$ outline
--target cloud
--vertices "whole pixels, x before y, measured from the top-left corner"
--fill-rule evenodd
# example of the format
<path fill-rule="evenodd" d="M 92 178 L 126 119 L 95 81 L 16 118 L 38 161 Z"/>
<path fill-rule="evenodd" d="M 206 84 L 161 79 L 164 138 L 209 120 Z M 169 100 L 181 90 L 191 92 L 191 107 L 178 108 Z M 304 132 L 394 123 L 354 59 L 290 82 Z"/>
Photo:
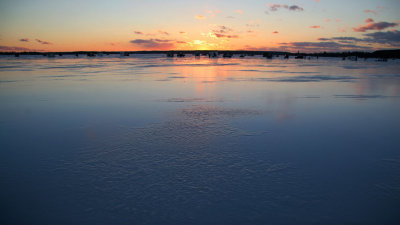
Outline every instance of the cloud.
<path fill-rule="evenodd" d="M 372 10 L 368 9 L 364 10 L 365 13 L 371 13 L 375 15 L 375 17 L 378 13 L 378 9 L 379 10 L 383 8 L 382 6 L 378 6 L 377 5 L 376 10 Z"/>
<path fill-rule="evenodd" d="M 215 17 L 217 13 L 218 15 L 220 12 L 220 10 L 216 9 L 215 11 L 211 10 L 206 10 L 206 13 L 210 15 L 207 15 L 211 18 Z"/>
<path fill-rule="evenodd" d="M 38 43 L 46 45 L 50 45 L 53 43 L 46 41 L 44 41 L 39 39 L 35 39 Z"/>
<path fill-rule="evenodd" d="M 134 39 L 129 42 L 140 47 L 153 50 L 167 50 L 173 48 L 174 48 L 174 43 L 173 45 L 172 40 L 156 39 Z"/>
<path fill-rule="evenodd" d="M 134 33 L 139 35 L 143 35 L 144 33 L 140 31 L 134 31 Z"/>
<path fill-rule="evenodd" d="M 260 21 L 257 21 L 251 20 L 245 25 L 248 27 L 259 27 L 260 25 Z"/>
<path fill-rule="evenodd" d="M 131 40 L 130 43 L 137 44 L 150 44 L 154 43 L 153 39 L 148 40 L 142 39 L 134 39 L 136 40 Z"/>
<path fill-rule="evenodd" d="M 29 38 L 23 38 L 18 40 L 21 42 L 29 42 Z"/>
<path fill-rule="evenodd" d="M 334 47 L 338 47 L 341 45 L 335 42 L 291 42 L 289 43 L 282 43 L 285 44 L 288 46 L 299 47 L 311 47 L 316 48 L 314 47 L 321 48 Z"/>
<path fill-rule="evenodd" d="M 171 42 L 173 40 L 159 39 L 155 39 L 153 40 L 157 42 L 164 43 Z"/>
<path fill-rule="evenodd" d="M 207 19 L 206 18 L 206 17 L 202 15 L 196 15 L 195 18 L 201 20 Z"/>
<path fill-rule="evenodd" d="M 353 30 L 356 32 L 365 32 L 369 30 L 380 30 L 378 31 L 388 28 L 398 26 L 398 23 L 383 22 L 379 22 L 375 23 L 374 22 L 370 22 L 370 23 L 358 27 L 354 27 Z M 366 19 L 369 21 L 371 20 Z"/>
<path fill-rule="evenodd" d="M 367 37 L 367 39 L 364 39 L 367 41 L 384 44 L 389 44 L 396 47 L 400 46 L 400 31 L 396 30 L 394 31 L 381 32 L 377 32 L 366 34 L 363 35 Z"/>
<path fill-rule="evenodd" d="M 239 14 L 243 14 L 243 11 L 238 9 L 239 10 L 234 11 Z"/>
<path fill-rule="evenodd" d="M 170 35 L 170 33 L 166 31 L 161 30 L 157 30 L 157 31 L 151 33 L 147 33 L 145 34 L 146 36 L 155 37 L 161 35 Z M 141 35 L 145 33 L 139 31 L 135 31 L 135 33 L 137 34 Z M 136 33 L 136 32 L 140 32 L 138 33 Z"/>
<path fill-rule="evenodd" d="M 186 35 L 187 33 L 188 32 L 180 31 L 179 34 Z"/>
<path fill-rule="evenodd" d="M 220 34 L 216 33 L 215 36 L 219 38 L 239 38 L 239 36 L 237 35 L 228 35 Z"/>
<path fill-rule="evenodd" d="M 296 5 L 291 5 L 293 6 L 289 6 L 289 10 L 292 11 L 301 11 L 305 10 L 301 7 Z"/>
<path fill-rule="evenodd" d="M 336 41 L 342 43 L 351 44 L 360 42 L 369 43 L 374 43 L 385 44 L 390 45 L 394 47 L 399 47 L 400 45 L 400 31 L 394 30 L 396 31 L 378 32 L 364 34 L 365 38 L 347 37 L 343 37 L 321 38 L 317 39 L 320 41 Z"/>
<path fill-rule="evenodd" d="M 330 38 L 320 38 L 317 40 L 324 41 L 332 40 L 341 41 L 364 41 L 364 39 L 357 38 L 353 37 L 334 37 Z"/>
<path fill-rule="evenodd" d="M 164 35 L 169 35 L 169 33 L 165 31 L 159 30 L 158 29 L 158 33 Z"/>
<path fill-rule="evenodd" d="M 343 41 L 351 41 L 355 42 L 360 41 L 364 41 L 363 39 L 352 37 L 335 37 L 331 38 L 332 40 Z"/>
<path fill-rule="evenodd" d="M 373 23 L 375 21 L 371 18 L 368 18 L 364 21 L 367 23 Z"/>
<path fill-rule="evenodd" d="M 279 4 L 272 4 L 274 5 L 267 4 L 267 5 L 270 9 L 270 11 L 276 11 L 280 8 L 283 7 Z"/>
<path fill-rule="evenodd" d="M 365 13 L 371 13 L 375 15 L 377 15 L 377 11 L 368 9 L 364 10 Z"/>
<path fill-rule="evenodd" d="M 319 41 L 337 41 L 341 43 L 345 43 L 347 44 L 357 42 L 364 42 L 365 40 L 366 39 L 362 39 L 353 37 L 333 37 L 331 38 L 318 38 Z"/>
<path fill-rule="evenodd" d="M 9 46 L 0 46 L 0 51 L 32 51 L 31 49 L 23 47 Z"/>
<path fill-rule="evenodd" d="M 212 36 L 219 38 L 230 38 L 228 39 L 235 38 L 239 38 L 239 36 L 235 34 L 233 34 L 233 30 L 225 26 L 218 26 L 217 28 L 212 30 Z"/>
<path fill-rule="evenodd" d="M 290 11 L 303 11 L 305 10 L 301 7 L 297 5 L 292 5 L 290 6 L 285 4 L 281 5 L 283 4 L 272 4 L 266 3 L 267 7 L 269 7 L 269 10 L 273 12 L 277 11 L 281 8 L 288 9 Z M 267 11 L 266 13 L 268 14 Z"/>
<path fill-rule="evenodd" d="M 371 49 L 371 47 L 367 47 L 354 44 L 343 44 L 332 41 L 325 41 L 321 42 L 299 42 L 279 43 L 281 44 L 281 48 L 287 48 L 291 50 L 295 50 L 302 49 L 305 51 L 309 50 L 310 51 L 330 51 L 334 52 L 346 50 L 358 50 L 362 49 L 364 50 Z"/>
<path fill-rule="evenodd" d="M 321 26 L 315 25 L 311 26 L 310 27 L 310 28 L 315 29 L 321 28 Z"/>
<path fill-rule="evenodd" d="M 278 34 L 280 32 L 276 31 L 271 32 L 274 34 Z"/>
<path fill-rule="evenodd" d="M 218 29 L 220 30 L 212 30 L 215 32 L 225 33 L 233 31 L 233 30 L 225 26 L 218 26 Z"/>
<path fill-rule="evenodd" d="M 176 43 L 181 44 L 186 44 L 186 42 L 184 41 L 176 41 Z"/>

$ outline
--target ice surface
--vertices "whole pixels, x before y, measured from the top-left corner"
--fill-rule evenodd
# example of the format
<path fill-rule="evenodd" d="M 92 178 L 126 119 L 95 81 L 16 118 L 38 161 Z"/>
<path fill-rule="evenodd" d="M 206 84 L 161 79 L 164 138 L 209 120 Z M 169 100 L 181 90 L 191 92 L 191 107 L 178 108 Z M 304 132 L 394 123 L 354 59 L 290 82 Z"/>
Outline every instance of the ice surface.
<path fill-rule="evenodd" d="M 1 56 L 0 61 L 0 185 L 1 224 L 277 224 L 398 224 L 400 203 L 400 151 L 400 90 L 400 61 L 377 62 L 373 60 L 343 61 L 339 58 L 322 58 L 309 60 L 281 59 L 266 60 L 260 56 L 211 59 L 203 57 L 167 58 L 163 55 L 133 55 L 124 58 L 109 56 L 91 58 L 63 56 L 52 59 L 22 55 L 18 58 Z"/>

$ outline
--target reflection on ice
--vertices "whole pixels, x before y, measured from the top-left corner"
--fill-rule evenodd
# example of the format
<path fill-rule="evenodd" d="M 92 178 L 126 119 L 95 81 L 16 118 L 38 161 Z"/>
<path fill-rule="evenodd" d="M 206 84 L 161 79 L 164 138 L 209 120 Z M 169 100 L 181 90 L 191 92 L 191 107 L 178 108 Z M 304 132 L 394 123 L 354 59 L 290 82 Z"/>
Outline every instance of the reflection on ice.
<path fill-rule="evenodd" d="M 201 67 L 220 66 L 232 66 L 241 65 L 237 63 L 224 63 L 208 62 L 200 64 L 198 63 L 191 63 L 173 64 L 156 64 L 142 65 L 138 65 L 138 68 L 149 68 L 166 67 L 176 67 L 180 66 L 197 67 Z"/>
<path fill-rule="evenodd" d="M 335 98 L 343 98 L 360 99 L 367 99 L 384 98 L 396 98 L 400 97 L 400 96 L 392 96 L 376 95 L 334 95 Z"/>
<path fill-rule="evenodd" d="M 170 99 L 163 100 L 161 101 L 172 102 L 220 102 L 224 101 L 220 99 L 208 98 L 168 98 Z"/>
<path fill-rule="evenodd" d="M 268 77 L 258 77 L 242 78 L 244 77 L 238 78 L 230 77 L 225 80 L 227 81 L 243 81 L 264 82 L 315 82 L 329 81 L 346 82 L 351 82 L 356 79 L 358 79 L 357 77 L 347 76 L 330 76 L 316 75 L 314 76 L 296 76 L 278 77 L 274 78 Z"/>
<path fill-rule="evenodd" d="M 176 79 L 187 78 L 184 76 L 170 76 L 168 78 L 172 79 Z"/>
<path fill-rule="evenodd" d="M 347 76 L 321 76 L 316 75 L 318 76 L 298 76 L 282 77 L 278 78 L 264 79 L 268 81 L 285 82 L 312 82 L 329 81 L 333 81 L 348 82 L 358 78 Z"/>

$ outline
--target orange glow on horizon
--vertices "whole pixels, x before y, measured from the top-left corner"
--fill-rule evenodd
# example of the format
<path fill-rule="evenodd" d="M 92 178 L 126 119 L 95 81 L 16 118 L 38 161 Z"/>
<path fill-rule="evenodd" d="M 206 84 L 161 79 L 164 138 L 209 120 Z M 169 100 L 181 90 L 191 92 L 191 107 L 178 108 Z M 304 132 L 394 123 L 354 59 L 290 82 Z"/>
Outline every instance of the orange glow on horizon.
<path fill-rule="evenodd" d="M 121 1 L 111 4 L 104 1 L 84 1 L 77 7 L 69 1 L 55 3 L 48 0 L 41 0 L 42 5 L 29 1 L 19 4 L 14 1 L 4 3 L 6 7 L 0 7 L 0 25 L 2 29 L 0 40 L 0 51 L 132 51 L 173 50 L 260 50 L 300 52 L 341 51 L 371 51 L 379 49 L 398 48 L 399 44 L 396 38 L 400 32 L 399 4 L 374 0 L 366 3 L 363 9 L 355 10 L 359 8 L 359 3 L 340 0 L 334 2 L 324 1 L 300 1 L 288 5 L 277 2 L 273 4 L 260 3 L 256 4 L 241 2 L 219 1 L 206 4 L 202 2 L 187 0 L 184 5 L 179 1 Z M 348 7 L 340 7 L 341 4 Z"/>

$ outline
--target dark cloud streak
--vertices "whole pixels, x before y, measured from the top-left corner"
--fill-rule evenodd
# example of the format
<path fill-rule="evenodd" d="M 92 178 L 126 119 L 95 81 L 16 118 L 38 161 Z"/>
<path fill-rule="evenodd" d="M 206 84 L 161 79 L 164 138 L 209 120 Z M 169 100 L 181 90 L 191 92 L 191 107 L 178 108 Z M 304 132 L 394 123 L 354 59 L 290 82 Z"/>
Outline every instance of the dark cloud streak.
<path fill-rule="evenodd" d="M 46 41 L 44 41 L 39 39 L 35 39 L 38 43 L 46 45 L 50 45 L 53 43 Z"/>
<path fill-rule="evenodd" d="M 135 40 L 131 40 L 130 43 L 141 47 L 149 49 L 149 50 L 154 49 L 160 49 L 164 50 L 174 48 L 174 43 L 173 45 L 172 40 L 156 39 L 133 39 Z"/>
<path fill-rule="evenodd" d="M 225 26 L 218 26 L 218 29 L 213 29 L 212 32 L 217 38 L 229 38 L 227 39 L 235 38 L 239 38 L 239 36 L 235 34 L 232 34 L 233 30 Z"/>
<path fill-rule="evenodd" d="M 268 6 L 270 11 L 274 12 L 277 11 L 281 8 L 282 8 L 286 9 L 290 11 L 303 11 L 305 10 L 301 7 L 297 5 L 291 5 L 291 6 L 284 4 L 273 4 L 271 5 L 266 5 Z M 267 10 L 266 13 L 268 14 Z"/>
<path fill-rule="evenodd" d="M 374 42 L 384 44 L 389 44 L 393 46 L 399 47 L 400 45 L 400 31 L 396 30 L 394 31 L 380 32 L 376 32 L 363 35 L 367 37 L 369 37 L 364 41 Z"/>
<path fill-rule="evenodd" d="M 302 49 L 306 49 L 314 51 L 331 51 L 354 50 L 369 50 L 372 48 L 349 43 L 344 44 L 333 41 L 323 41 L 321 42 L 299 42 L 279 43 L 281 44 L 280 48 L 286 48 L 292 50 Z"/>
<path fill-rule="evenodd" d="M 32 49 L 27 48 L 23 47 L 11 46 L 0 46 L 0 51 L 32 51 Z"/>
<path fill-rule="evenodd" d="M 400 31 L 396 30 L 392 31 L 382 32 L 378 32 L 363 34 L 366 38 L 346 37 L 338 37 L 324 38 L 320 38 L 317 40 L 326 42 L 327 41 L 336 41 L 349 44 L 349 43 L 353 43 L 355 44 L 359 42 L 370 43 L 376 43 L 389 45 L 395 47 L 399 47 L 400 45 Z"/>
<path fill-rule="evenodd" d="M 379 31 L 387 28 L 399 26 L 398 25 L 397 23 L 384 22 L 380 22 L 374 23 L 375 22 L 371 22 L 364 25 L 358 27 L 354 27 L 353 30 L 356 32 L 365 32 L 371 30 L 377 30 Z"/>

